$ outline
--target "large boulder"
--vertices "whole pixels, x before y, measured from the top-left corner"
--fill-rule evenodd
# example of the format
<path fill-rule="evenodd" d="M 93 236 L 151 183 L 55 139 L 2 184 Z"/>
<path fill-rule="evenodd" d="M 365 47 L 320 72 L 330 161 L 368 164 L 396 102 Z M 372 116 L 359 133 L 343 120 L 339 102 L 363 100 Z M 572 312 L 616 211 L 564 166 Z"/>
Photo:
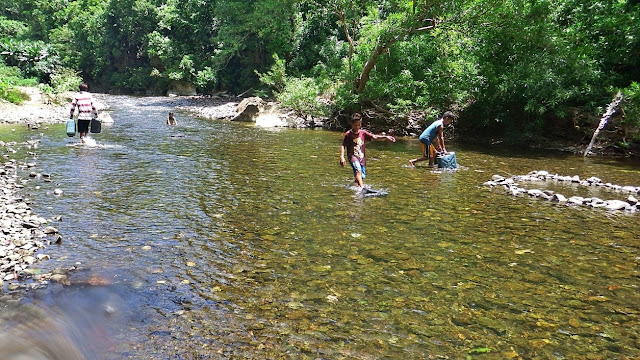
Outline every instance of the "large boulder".
<path fill-rule="evenodd" d="M 260 112 L 264 110 L 265 101 L 258 97 L 248 97 L 250 98 L 243 99 L 237 107 L 237 114 L 230 121 L 237 121 L 254 122 L 256 117 Z"/>
<path fill-rule="evenodd" d="M 193 96 L 198 95 L 194 84 L 186 81 L 178 80 L 171 83 L 167 92 L 167 96 Z"/>

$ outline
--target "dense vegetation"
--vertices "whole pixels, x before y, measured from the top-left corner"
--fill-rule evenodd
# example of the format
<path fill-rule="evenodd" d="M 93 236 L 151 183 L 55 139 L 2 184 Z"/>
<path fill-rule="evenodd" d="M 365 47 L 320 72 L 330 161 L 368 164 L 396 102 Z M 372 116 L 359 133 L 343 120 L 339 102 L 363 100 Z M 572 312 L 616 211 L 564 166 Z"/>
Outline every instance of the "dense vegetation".
<path fill-rule="evenodd" d="M 597 1 L 559 0 L 435 0 L 431 1 L 375 0 L 0 0 L 0 96 L 7 98 L 15 78 L 34 79 L 55 91 L 75 85 L 81 77 L 99 91 L 160 94 L 177 85 L 194 86 L 199 93 L 248 93 L 274 97 L 297 111 L 336 118 L 355 110 L 370 109 L 385 119 L 386 125 L 414 132 L 445 109 L 453 109 L 461 116 L 456 130 L 468 134 L 501 136 L 518 143 L 570 130 L 583 136 L 593 130 L 594 121 L 619 90 L 625 95 L 623 115 L 617 121 L 624 145 L 639 137 L 640 111 L 640 2 L 636 0 Z"/>

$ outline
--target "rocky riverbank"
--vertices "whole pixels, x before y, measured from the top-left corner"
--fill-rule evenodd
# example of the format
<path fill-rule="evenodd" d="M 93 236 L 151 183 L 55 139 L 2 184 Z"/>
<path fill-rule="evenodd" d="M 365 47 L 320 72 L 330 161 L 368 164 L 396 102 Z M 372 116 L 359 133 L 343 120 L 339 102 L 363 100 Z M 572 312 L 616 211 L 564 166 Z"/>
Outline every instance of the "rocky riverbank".
<path fill-rule="evenodd" d="M 41 124 L 63 123 L 69 116 L 69 108 L 68 103 L 61 104 L 57 104 L 35 87 L 19 87 L 20 90 L 29 96 L 29 99 L 20 105 L 13 104 L 4 100 L 0 100 L 0 123 L 17 124 L 26 124 L 30 126 L 38 126 Z M 65 99 L 70 96 L 60 96 Z"/>
<path fill-rule="evenodd" d="M 11 154 L 16 153 L 18 148 L 23 147 L 30 149 L 36 149 L 38 140 L 33 140 L 23 143 L 7 143 L 0 140 L 0 153 L 4 153 L 0 166 L 0 288 L 4 294 L 3 298 L 19 290 L 32 289 L 44 286 L 53 281 L 66 283 L 68 270 L 57 269 L 50 272 L 42 272 L 35 264 L 44 261 L 49 260 L 49 256 L 44 252 L 45 246 L 61 242 L 62 238 L 55 227 L 51 225 L 55 220 L 42 218 L 33 212 L 28 200 L 23 197 L 21 191 L 28 181 L 37 180 L 45 182 L 51 182 L 50 176 L 45 173 L 37 173 L 35 162 L 22 162 L 11 158 Z"/>
<path fill-rule="evenodd" d="M 180 98 L 177 103 L 177 108 L 191 113 L 198 117 L 216 120 L 243 121 L 255 122 L 256 126 L 275 127 L 308 128 L 323 127 L 326 119 L 310 116 L 301 116 L 293 111 L 289 111 L 280 107 L 278 103 L 266 101 L 258 97 L 243 98 L 220 96 L 190 96 Z"/>

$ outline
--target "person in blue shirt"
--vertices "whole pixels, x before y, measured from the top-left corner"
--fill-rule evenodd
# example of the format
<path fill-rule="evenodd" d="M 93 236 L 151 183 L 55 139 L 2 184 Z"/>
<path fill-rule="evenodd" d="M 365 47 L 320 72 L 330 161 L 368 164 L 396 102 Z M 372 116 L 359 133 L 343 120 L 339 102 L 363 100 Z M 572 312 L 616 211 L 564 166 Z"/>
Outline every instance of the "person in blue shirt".
<path fill-rule="evenodd" d="M 433 166 L 435 163 L 435 153 L 429 149 L 432 145 L 438 153 L 446 154 L 447 152 L 445 146 L 443 133 L 444 127 L 452 122 L 454 118 L 454 114 L 450 111 L 446 111 L 443 115 L 441 119 L 435 121 L 428 127 L 424 131 L 419 137 L 420 145 L 421 143 L 422 156 L 414 159 L 410 159 L 409 162 L 412 167 L 418 162 L 429 160 L 429 166 Z"/>

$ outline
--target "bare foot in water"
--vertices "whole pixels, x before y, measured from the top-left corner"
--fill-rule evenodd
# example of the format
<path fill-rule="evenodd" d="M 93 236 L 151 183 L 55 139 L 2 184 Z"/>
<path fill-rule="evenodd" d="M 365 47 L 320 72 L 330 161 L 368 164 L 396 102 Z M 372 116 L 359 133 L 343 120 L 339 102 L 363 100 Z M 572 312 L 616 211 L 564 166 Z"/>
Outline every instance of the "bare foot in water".
<path fill-rule="evenodd" d="M 410 165 L 411 167 L 415 167 L 414 163 L 416 162 L 412 160 L 409 160 Z"/>

